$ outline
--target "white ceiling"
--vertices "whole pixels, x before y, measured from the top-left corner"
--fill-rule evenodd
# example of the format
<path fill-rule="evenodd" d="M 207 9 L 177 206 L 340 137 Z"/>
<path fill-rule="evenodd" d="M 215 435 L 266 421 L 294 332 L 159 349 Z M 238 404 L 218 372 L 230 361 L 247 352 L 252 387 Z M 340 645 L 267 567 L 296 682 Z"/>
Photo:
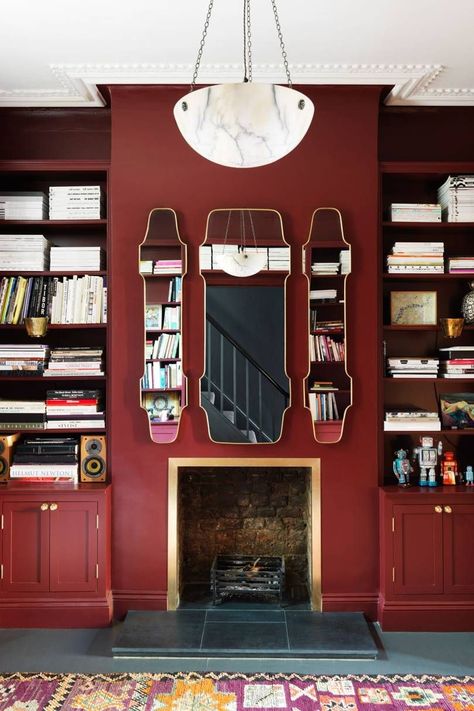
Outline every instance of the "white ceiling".
<path fill-rule="evenodd" d="M 0 21 L 0 106 L 102 106 L 96 84 L 151 84 L 190 83 L 209 0 L 16 0 L 4 0 Z M 294 84 L 381 84 L 394 86 L 387 103 L 405 105 L 474 105 L 474 0 L 453 0 L 449 3 L 437 0 L 276 0 Z M 214 0 L 214 6 L 198 82 L 209 83 L 242 80 L 242 0 Z M 285 82 L 270 0 L 252 0 L 252 42 L 255 80 Z"/>

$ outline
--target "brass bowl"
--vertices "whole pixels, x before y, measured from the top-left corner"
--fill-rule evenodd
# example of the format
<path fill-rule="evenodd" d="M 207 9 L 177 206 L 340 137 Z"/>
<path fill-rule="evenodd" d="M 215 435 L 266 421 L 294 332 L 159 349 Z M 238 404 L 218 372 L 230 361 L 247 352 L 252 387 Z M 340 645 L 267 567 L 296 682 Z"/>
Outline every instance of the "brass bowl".
<path fill-rule="evenodd" d="M 447 338 L 455 338 L 459 337 L 462 333 L 464 325 L 464 318 L 441 318 L 440 321 L 444 336 Z"/>
<path fill-rule="evenodd" d="M 48 317 L 43 316 L 41 317 L 26 317 L 24 320 L 26 331 L 29 336 L 38 338 L 43 336 L 46 334 L 48 327 Z"/>

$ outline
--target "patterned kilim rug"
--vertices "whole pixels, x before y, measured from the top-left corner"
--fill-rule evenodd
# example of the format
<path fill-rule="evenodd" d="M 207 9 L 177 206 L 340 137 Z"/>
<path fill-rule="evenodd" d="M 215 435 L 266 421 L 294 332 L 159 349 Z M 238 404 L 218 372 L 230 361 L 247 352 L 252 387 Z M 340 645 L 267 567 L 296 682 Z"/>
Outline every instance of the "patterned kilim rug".
<path fill-rule="evenodd" d="M 474 710 L 474 677 L 392 676 L 340 676 L 205 674 L 113 674 L 109 675 L 49 674 L 26 674 L 17 673 L 0 676 L 0 711 L 50 711 L 65 710 L 104 711 L 256 711 L 260 709 L 296 711 L 351 711 L 428 709 L 433 710 Z"/>

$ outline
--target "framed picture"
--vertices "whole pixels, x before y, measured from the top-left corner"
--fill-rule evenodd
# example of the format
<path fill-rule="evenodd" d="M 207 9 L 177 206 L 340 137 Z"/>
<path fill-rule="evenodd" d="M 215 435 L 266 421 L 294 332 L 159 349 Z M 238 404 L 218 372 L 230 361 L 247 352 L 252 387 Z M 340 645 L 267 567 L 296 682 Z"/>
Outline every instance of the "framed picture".
<path fill-rule="evenodd" d="M 474 428 L 474 393 L 443 393 L 440 397 L 440 404 L 442 423 L 443 428 L 450 429 L 455 429 Z"/>
<path fill-rule="evenodd" d="M 181 408 L 180 403 L 180 393 L 176 392 L 162 392 L 158 393 L 144 393 L 142 397 L 143 406 L 147 411 L 151 421 L 155 420 L 159 421 L 176 419 L 179 417 Z"/>
<path fill-rule="evenodd" d="M 437 291 L 392 291 L 390 294 L 390 312 L 392 325 L 437 325 Z"/>
<path fill-rule="evenodd" d="M 162 304 L 147 304 L 145 307 L 145 327 L 147 330 L 158 329 L 162 328 Z"/>

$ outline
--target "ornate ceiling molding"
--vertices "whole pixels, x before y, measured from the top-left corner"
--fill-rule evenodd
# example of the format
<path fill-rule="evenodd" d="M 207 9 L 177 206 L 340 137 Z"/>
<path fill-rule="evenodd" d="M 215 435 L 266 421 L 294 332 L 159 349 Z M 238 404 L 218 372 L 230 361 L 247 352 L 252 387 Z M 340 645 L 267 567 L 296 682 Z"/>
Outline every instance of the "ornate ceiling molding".
<path fill-rule="evenodd" d="M 103 106 L 104 102 L 97 88 L 101 84 L 147 85 L 160 84 L 188 84 L 193 70 L 192 64 L 112 63 L 97 64 L 53 64 L 49 67 L 58 87 L 53 89 L 31 90 L 0 90 L 0 106 L 9 107 L 33 106 L 42 107 L 86 107 Z M 291 64 L 294 84 L 375 85 L 394 86 L 386 99 L 386 104 L 399 106 L 474 105 L 474 88 L 437 88 L 435 84 L 445 69 L 442 65 L 380 64 Z M 240 64 L 207 64 L 202 67 L 199 78 L 201 83 L 220 83 L 242 80 L 242 68 Z M 255 79 L 275 83 L 282 83 L 285 70 L 278 64 L 262 64 L 253 66 Z"/>

